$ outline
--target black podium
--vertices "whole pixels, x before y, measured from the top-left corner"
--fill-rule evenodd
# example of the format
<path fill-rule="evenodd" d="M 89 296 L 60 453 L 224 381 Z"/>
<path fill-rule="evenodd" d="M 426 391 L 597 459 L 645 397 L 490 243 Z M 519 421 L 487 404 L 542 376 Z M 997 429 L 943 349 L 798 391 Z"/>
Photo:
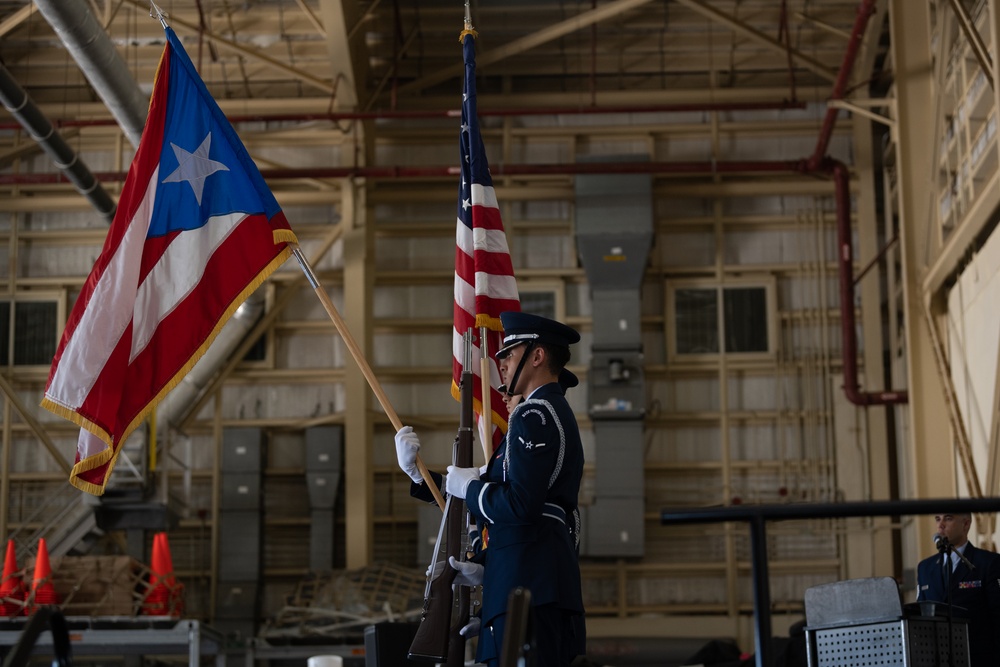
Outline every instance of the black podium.
<path fill-rule="evenodd" d="M 940 605 L 924 603 L 907 605 L 904 613 L 897 584 L 891 577 L 840 581 L 810 588 L 805 593 L 807 660 L 808 667 L 839 667 L 846 665 L 861 667 L 969 667 L 968 627 L 964 618 L 951 618 Z"/>

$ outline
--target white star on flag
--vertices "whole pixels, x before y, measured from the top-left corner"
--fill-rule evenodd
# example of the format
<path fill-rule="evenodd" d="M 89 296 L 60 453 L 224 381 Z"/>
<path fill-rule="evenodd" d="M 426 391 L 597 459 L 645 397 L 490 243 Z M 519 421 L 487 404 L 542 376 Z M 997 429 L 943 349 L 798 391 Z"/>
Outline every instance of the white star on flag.
<path fill-rule="evenodd" d="M 179 182 L 188 182 L 191 186 L 196 198 L 197 203 L 201 205 L 204 182 L 207 177 L 218 171 L 230 171 L 225 164 L 208 158 L 211 144 L 211 132 L 209 132 L 199 147 L 192 153 L 171 142 L 172 147 L 179 164 L 178 168 L 164 179 L 162 183 Z"/>

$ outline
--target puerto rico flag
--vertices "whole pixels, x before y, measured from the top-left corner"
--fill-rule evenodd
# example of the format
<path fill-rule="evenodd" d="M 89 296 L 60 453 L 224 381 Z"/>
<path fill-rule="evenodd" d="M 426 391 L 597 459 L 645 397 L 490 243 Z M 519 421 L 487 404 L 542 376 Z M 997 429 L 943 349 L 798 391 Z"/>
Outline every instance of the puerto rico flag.
<path fill-rule="evenodd" d="M 49 374 L 41 406 L 82 426 L 70 484 L 96 495 L 102 495 L 123 441 L 197 362 L 237 307 L 290 256 L 296 239 L 276 201 L 236 133 L 207 90 L 172 29 L 166 28 L 167 42 L 157 72 L 146 125 L 103 249 L 71 312 Z"/>
<path fill-rule="evenodd" d="M 480 417 L 480 432 L 497 447 L 506 431 L 508 414 L 498 388 L 500 384 L 499 370 L 494 356 L 502 341 L 502 325 L 499 318 L 501 311 L 520 311 L 519 297 L 504 228 L 496 198 L 477 118 L 475 48 L 473 32 L 467 30 L 463 35 L 465 77 L 460 138 L 461 180 L 459 189 L 456 240 L 454 293 L 453 368 L 452 395 L 459 399 L 464 350 L 463 334 L 472 326 L 478 339 L 481 327 L 487 327 L 486 353 L 489 358 L 491 419 L 484 423 L 480 365 L 474 362 L 474 410 Z M 473 360 L 479 360 L 483 343 L 481 339 L 473 351 Z"/>

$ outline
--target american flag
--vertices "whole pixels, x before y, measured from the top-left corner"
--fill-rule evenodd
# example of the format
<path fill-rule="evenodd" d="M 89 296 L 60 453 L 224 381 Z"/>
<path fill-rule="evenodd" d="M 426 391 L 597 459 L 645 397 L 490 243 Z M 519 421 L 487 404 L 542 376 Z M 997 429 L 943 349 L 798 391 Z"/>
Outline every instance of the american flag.
<path fill-rule="evenodd" d="M 236 133 L 208 91 L 173 31 L 166 27 L 167 43 L 158 69 L 147 121 L 102 251 L 72 310 L 51 369 L 41 406 L 82 426 L 70 483 L 91 494 L 102 495 L 123 442 L 195 364 L 239 305 L 290 256 L 295 238 L 282 211 Z"/>
<path fill-rule="evenodd" d="M 463 362 L 463 335 L 471 326 L 476 329 L 477 340 L 482 326 L 488 329 L 486 347 L 489 360 L 491 422 L 482 422 L 482 384 L 479 363 L 474 363 L 474 410 L 480 418 L 480 434 L 487 433 L 495 449 L 506 431 L 508 414 L 499 392 L 500 378 L 494 355 L 499 348 L 502 337 L 501 312 L 521 310 L 507 241 L 478 124 L 475 81 L 476 74 L 474 35 L 467 30 L 463 36 L 465 75 L 460 139 L 461 177 L 458 198 L 454 295 L 453 367 L 452 394 L 458 399 Z M 482 340 L 473 351 L 474 360 L 480 359 Z"/>

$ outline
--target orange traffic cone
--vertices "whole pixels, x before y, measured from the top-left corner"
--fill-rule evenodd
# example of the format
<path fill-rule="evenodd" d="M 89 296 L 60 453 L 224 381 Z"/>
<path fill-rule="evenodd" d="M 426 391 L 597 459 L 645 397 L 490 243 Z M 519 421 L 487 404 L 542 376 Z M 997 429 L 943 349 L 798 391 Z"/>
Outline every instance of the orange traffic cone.
<path fill-rule="evenodd" d="M 16 548 L 13 539 L 8 541 L 2 577 L 0 581 L 0 616 L 8 617 L 22 615 L 23 611 L 24 587 L 16 562 Z"/>
<path fill-rule="evenodd" d="M 58 604 L 57 594 L 52 583 L 52 576 L 50 562 L 45 539 L 39 538 L 37 555 L 36 556 L 34 574 L 26 613 L 31 614 L 40 606 Z"/>
<path fill-rule="evenodd" d="M 145 613 L 151 615 L 161 615 L 180 616 L 182 609 L 182 587 L 176 582 L 173 572 L 172 559 L 166 533 L 161 532 L 154 535 L 151 564 L 150 589 L 145 599 L 144 608 Z"/>
<path fill-rule="evenodd" d="M 163 584 L 170 588 L 174 587 L 175 581 L 173 570 L 172 558 L 166 532 L 162 532 L 157 534 L 154 539 L 153 554 L 153 569 L 160 577 Z M 159 548 L 157 548 L 157 538 Z"/>

